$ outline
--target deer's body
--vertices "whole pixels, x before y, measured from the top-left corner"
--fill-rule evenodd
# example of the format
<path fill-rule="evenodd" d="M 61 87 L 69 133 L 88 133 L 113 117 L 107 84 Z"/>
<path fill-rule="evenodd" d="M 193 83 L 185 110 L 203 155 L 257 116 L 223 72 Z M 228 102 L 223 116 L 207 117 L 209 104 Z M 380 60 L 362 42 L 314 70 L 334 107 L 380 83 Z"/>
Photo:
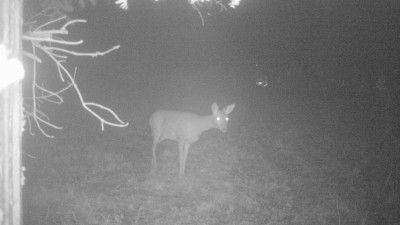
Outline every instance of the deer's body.
<path fill-rule="evenodd" d="M 183 176 L 185 168 L 187 156 L 190 145 L 199 140 L 200 136 L 203 132 L 213 128 L 219 128 L 223 133 L 227 131 L 228 114 L 231 113 L 235 106 L 235 103 L 219 111 L 217 104 L 215 102 L 212 106 L 212 114 L 208 116 L 201 116 L 193 113 L 185 112 L 161 110 L 152 114 L 149 121 L 151 126 L 153 139 L 152 150 L 152 163 L 154 168 L 156 168 L 156 148 L 159 143 L 166 139 L 173 140 L 178 142 L 180 167 L 179 174 Z"/>

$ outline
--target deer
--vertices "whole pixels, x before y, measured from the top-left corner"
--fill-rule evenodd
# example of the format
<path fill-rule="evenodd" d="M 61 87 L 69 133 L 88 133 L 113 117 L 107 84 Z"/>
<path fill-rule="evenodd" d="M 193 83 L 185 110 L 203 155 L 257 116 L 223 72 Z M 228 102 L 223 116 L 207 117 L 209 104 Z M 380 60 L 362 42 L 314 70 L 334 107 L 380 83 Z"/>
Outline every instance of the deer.
<path fill-rule="evenodd" d="M 227 124 L 229 120 L 228 114 L 232 112 L 236 104 L 232 104 L 220 110 L 217 104 L 215 102 L 211 105 L 212 115 L 204 116 L 189 112 L 185 112 L 165 110 L 155 111 L 150 117 L 149 121 L 152 132 L 153 141 L 152 146 L 152 162 L 153 170 L 155 171 L 157 167 L 156 156 L 156 149 L 158 144 L 166 139 L 178 142 L 179 156 L 179 176 L 182 177 L 185 172 L 186 162 L 190 146 L 194 143 L 198 141 L 202 133 L 211 129 L 216 128 L 224 133 L 227 132 Z"/>

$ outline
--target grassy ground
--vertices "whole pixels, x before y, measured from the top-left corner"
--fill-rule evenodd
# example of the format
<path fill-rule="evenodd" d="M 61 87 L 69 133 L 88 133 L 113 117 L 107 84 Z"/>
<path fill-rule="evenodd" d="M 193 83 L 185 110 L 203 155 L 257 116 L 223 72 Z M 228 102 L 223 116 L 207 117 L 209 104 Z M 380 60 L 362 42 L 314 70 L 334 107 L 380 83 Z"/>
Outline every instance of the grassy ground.
<path fill-rule="evenodd" d="M 381 150 L 378 126 L 373 122 L 378 114 L 360 109 L 349 101 L 348 105 L 331 100 L 301 101 L 287 100 L 268 105 L 269 110 L 256 113 L 225 134 L 215 130 L 204 133 L 200 141 L 193 145 L 189 152 L 185 177 L 178 178 L 178 153 L 176 143 L 167 141 L 160 145 L 158 153 L 158 169 L 151 174 L 151 140 L 146 127 L 128 133 L 99 138 L 53 141 L 51 145 L 27 140 L 23 143 L 36 158 L 24 156 L 27 180 L 24 189 L 24 224 L 54 225 L 87 224 L 154 224 L 300 224 L 308 225 L 331 224 L 399 224 L 399 180 L 400 173 L 394 155 L 375 154 Z"/>

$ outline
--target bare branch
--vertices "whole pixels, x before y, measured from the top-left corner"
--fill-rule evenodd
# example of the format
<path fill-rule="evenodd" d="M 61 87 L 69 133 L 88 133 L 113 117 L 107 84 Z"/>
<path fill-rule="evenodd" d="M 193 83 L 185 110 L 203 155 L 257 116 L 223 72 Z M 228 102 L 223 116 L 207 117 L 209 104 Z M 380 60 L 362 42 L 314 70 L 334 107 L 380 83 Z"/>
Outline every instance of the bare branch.
<path fill-rule="evenodd" d="M 25 40 L 37 42 L 44 42 L 55 43 L 67 45 L 79 45 L 83 43 L 83 40 L 75 41 L 74 42 L 70 41 L 69 42 L 60 40 L 53 39 L 52 37 L 44 36 L 40 36 L 35 34 L 35 36 L 31 35 L 24 35 L 23 38 Z M 42 34 L 47 34 L 45 33 L 44 33 Z M 48 34 L 50 34 L 49 32 Z"/>
<path fill-rule="evenodd" d="M 202 15 L 202 14 L 198 8 L 198 7 L 195 2 L 193 5 L 192 3 L 192 6 L 198 13 L 201 19 L 202 23 L 203 27 L 204 25 L 204 19 Z"/>
<path fill-rule="evenodd" d="M 66 16 L 65 16 L 58 18 L 43 24 L 35 29 L 35 31 L 39 31 L 40 29 L 46 26 L 56 22 L 62 20 L 66 18 Z"/>
<path fill-rule="evenodd" d="M 199 15 L 202 22 L 203 27 L 204 25 L 204 18 L 200 10 L 203 4 L 207 3 L 211 4 L 210 5 L 211 8 L 213 6 L 213 2 L 218 5 L 220 6 L 220 12 L 228 10 L 226 9 L 228 8 L 224 5 L 223 0 L 188 0 L 189 4 L 191 4 L 192 8 L 197 11 L 197 12 Z M 229 6 L 233 8 L 239 4 L 240 0 L 230 0 L 228 4 Z"/>
<path fill-rule="evenodd" d="M 44 113 L 38 109 L 39 103 L 47 102 L 57 104 L 62 104 L 64 101 L 61 94 L 72 87 L 78 95 L 80 101 L 84 109 L 97 118 L 101 124 L 102 130 L 104 130 L 104 124 L 119 127 L 125 127 L 129 125 L 121 120 L 116 113 L 109 108 L 99 104 L 85 101 L 75 81 L 77 68 L 75 67 L 74 73 L 72 75 L 64 65 L 69 57 L 58 53 L 63 53 L 75 56 L 88 56 L 93 57 L 102 56 L 120 48 L 119 45 L 105 51 L 99 51 L 92 53 L 72 51 L 63 47 L 53 47 L 48 45 L 53 43 L 65 46 L 78 45 L 82 44 L 83 40 L 77 41 L 63 40 L 56 35 L 67 35 L 68 33 L 67 27 L 74 23 L 83 22 L 87 22 L 84 20 L 74 20 L 67 22 L 57 30 L 43 30 L 44 27 L 60 21 L 67 17 L 60 17 L 60 18 L 53 20 L 42 25 L 32 31 L 27 32 L 23 37 L 23 40 L 31 42 L 32 52 L 26 52 L 24 55 L 33 60 L 33 72 L 32 93 L 32 97 L 24 98 L 27 100 L 32 100 L 32 106 L 27 106 L 31 109 L 29 113 L 26 106 L 24 114 L 28 119 L 31 134 L 33 134 L 31 127 L 32 123 L 31 118 L 35 121 L 36 125 L 43 135 L 50 138 L 55 137 L 49 134 L 43 129 L 43 125 L 56 129 L 61 129 L 63 128 L 52 123 L 51 124 L 49 117 Z M 64 87 L 56 91 L 52 91 L 46 88 L 42 85 L 37 85 L 37 63 L 41 63 L 43 61 L 36 55 L 36 48 L 46 54 L 56 66 L 61 81 L 64 82 L 68 79 L 68 84 Z M 90 107 L 94 107 L 102 110 L 112 115 L 117 122 L 108 121 L 97 113 Z M 41 93 L 40 95 L 36 94 L 38 89 Z"/>
<path fill-rule="evenodd" d="M 59 51 L 73 55 L 78 56 L 89 56 L 93 57 L 102 56 L 109 53 L 110 52 L 119 49 L 120 45 L 117 45 L 112 48 L 102 52 L 98 51 L 93 53 L 81 53 L 73 51 L 72 51 L 65 49 L 54 47 L 46 47 L 48 46 L 42 47 L 46 50 L 51 51 Z M 52 53 L 53 55 L 55 54 L 53 53 Z"/>

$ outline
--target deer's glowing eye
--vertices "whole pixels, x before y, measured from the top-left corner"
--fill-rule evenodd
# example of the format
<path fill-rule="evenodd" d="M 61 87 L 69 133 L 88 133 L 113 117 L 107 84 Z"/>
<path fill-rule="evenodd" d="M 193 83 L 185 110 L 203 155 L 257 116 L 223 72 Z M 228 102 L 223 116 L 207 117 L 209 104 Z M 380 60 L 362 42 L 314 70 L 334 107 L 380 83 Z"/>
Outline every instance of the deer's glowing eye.
<path fill-rule="evenodd" d="M 229 119 L 228 117 L 224 119 L 226 119 L 227 122 Z"/>
<path fill-rule="evenodd" d="M 216 120 L 219 121 L 220 119 L 220 117 L 217 117 Z"/>

